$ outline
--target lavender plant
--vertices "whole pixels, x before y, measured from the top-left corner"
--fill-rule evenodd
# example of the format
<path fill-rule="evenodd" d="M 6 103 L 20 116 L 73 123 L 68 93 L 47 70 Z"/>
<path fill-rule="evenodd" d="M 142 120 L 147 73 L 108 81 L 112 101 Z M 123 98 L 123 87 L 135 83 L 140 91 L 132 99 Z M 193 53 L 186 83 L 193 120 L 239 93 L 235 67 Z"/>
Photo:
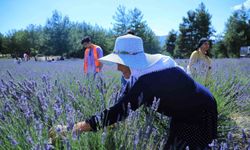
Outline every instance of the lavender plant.
<path fill-rule="evenodd" d="M 16 64 L 9 60 L 0 60 L 0 149 L 151 149 L 163 149 L 165 143 L 168 135 L 168 123 L 170 119 L 157 113 L 157 105 L 160 100 L 155 99 L 152 108 L 141 107 L 138 111 L 129 110 L 129 115 L 126 121 L 122 121 L 95 133 L 90 132 L 82 134 L 78 136 L 72 135 L 71 130 L 75 122 L 81 121 L 117 102 L 119 96 L 120 82 L 120 74 L 114 71 L 114 66 L 105 66 L 103 74 L 95 78 L 84 76 L 82 68 L 82 60 L 68 60 L 54 63 L 44 62 L 36 62 L 32 61 Z M 214 60 L 213 68 L 211 77 L 207 86 L 215 96 L 218 105 L 219 117 L 219 137 L 210 145 L 212 149 L 249 149 L 250 145 L 249 119 L 250 109 L 250 84 L 249 79 L 250 63 L 249 59 L 237 60 L 239 59 L 223 59 L 221 60 Z M 49 141 L 48 134 L 50 128 L 57 125 L 66 125 L 66 131 L 64 138 L 60 138 L 53 144 Z M 185 68 L 188 60 L 177 60 Z M 244 117 L 244 124 L 237 121 L 239 117 Z M 204 83 L 198 77 L 196 80 L 202 84 Z"/>

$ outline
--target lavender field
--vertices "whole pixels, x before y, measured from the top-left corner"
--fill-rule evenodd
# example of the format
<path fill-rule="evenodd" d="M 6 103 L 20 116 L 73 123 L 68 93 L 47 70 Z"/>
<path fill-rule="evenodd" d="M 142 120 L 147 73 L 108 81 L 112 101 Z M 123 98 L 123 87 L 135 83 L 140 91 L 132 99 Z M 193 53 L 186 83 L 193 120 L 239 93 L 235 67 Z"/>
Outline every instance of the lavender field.
<path fill-rule="evenodd" d="M 155 108 L 149 109 L 143 107 L 134 112 L 132 110 L 127 120 L 106 128 L 95 133 L 93 132 L 84 133 L 79 136 L 72 135 L 70 131 L 73 127 L 74 123 L 85 119 L 111 105 L 115 103 L 119 95 L 120 83 L 120 73 L 116 71 L 115 66 L 104 66 L 102 75 L 95 78 L 84 76 L 83 71 L 83 60 L 78 59 L 53 62 L 36 62 L 32 60 L 18 64 L 9 59 L 0 59 L 0 149 L 82 149 L 112 150 L 113 149 L 162 149 L 167 139 L 169 118 L 161 115 L 154 111 Z M 250 58 L 242 59 L 223 59 L 213 60 L 212 74 L 207 86 L 214 95 L 217 101 L 219 114 L 219 125 L 218 127 L 219 137 L 210 145 L 212 149 L 250 149 Z M 51 144 L 48 135 L 49 129 L 56 125 L 67 125 L 68 133 L 63 137 L 59 137 L 55 144 Z M 182 66 L 186 68 L 188 60 L 175 60 Z M 203 84 L 203 78 L 196 78 L 197 81 Z"/>

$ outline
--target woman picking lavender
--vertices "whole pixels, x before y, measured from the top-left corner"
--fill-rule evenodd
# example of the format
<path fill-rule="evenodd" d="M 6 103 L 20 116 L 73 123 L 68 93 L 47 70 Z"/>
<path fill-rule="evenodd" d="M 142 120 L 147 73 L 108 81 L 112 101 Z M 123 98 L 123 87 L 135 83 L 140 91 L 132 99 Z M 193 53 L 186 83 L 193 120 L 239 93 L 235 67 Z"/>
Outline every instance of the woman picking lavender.
<path fill-rule="evenodd" d="M 108 62 L 112 62 L 117 64 L 117 70 L 122 72 L 127 81 L 127 91 L 114 106 L 104 110 L 98 115 L 94 115 L 85 121 L 79 122 L 74 125 L 73 132 L 79 134 L 88 131 L 95 131 L 106 126 L 108 126 L 125 119 L 128 115 L 128 109 L 136 110 L 138 108 L 143 105 L 151 107 L 155 98 L 160 100 L 156 111 L 167 116 L 171 117 L 170 130 L 168 140 L 165 146 L 165 149 L 170 149 L 176 143 L 181 144 L 184 148 L 188 145 L 190 149 L 203 149 L 208 148 L 208 144 L 217 137 L 217 107 L 216 102 L 212 94 L 203 86 L 194 81 L 191 77 L 184 72 L 182 68 L 178 66 L 174 60 L 167 56 L 159 54 L 152 55 L 144 53 L 143 42 L 140 37 L 129 34 L 117 38 L 115 43 L 114 52 L 100 59 L 103 63 Z"/>

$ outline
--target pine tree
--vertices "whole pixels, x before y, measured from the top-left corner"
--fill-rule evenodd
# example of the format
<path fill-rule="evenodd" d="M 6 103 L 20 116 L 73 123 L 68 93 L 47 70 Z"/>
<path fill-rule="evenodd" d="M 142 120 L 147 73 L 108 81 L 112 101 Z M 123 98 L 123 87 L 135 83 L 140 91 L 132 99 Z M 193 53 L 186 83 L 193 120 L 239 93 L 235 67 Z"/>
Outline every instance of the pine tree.
<path fill-rule="evenodd" d="M 62 16 L 59 12 L 55 10 L 53 13 L 52 18 L 48 19 L 45 28 L 45 33 L 47 37 L 46 45 L 48 50 L 43 53 L 50 55 L 61 55 L 66 52 L 67 52 L 69 47 L 68 38 L 69 30 L 70 26 L 70 22 L 68 17 L 67 16 L 63 17 Z"/>
<path fill-rule="evenodd" d="M 113 18 L 115 21 L 115 23 L 113 25 L 113 29 L 116 35 L 117 36 L 118 36 L 122 35 L 126 33 L 128 29 L 129 19 L 127 13 L 126 8 L 125 6 L 119 5 L 116 12 L 115 11 L 115 16 L 114 14 Z"/>
<path fill-rule="evenodd" d="M 123 6 L 119 6 L 115 15 L 113 18 L 115 19 L 116 23 L 114 23 L 114 25 L 113 29 L 117 37 L 118 36 L 125 35 L 128 29 L 132 30 L 135 34 L 136 35 L 142 38 L 144 43 L 144 48 L 145 52 L 153 54 L 154 53 L 158 53 L 160 50 L 159 42 L 154 33 L 148 26 L 145 20 L 143 20 L 143 16 L 142 12 L 138 9 L 136 8 L 126 11 L 126 8 Z"/>
<path fill-rule="evenodd" d="M 189 56 L 194 49 L 195 47 L 196 41 L 194 41 L 194 37 L 196 34 L 195 24 L 196 14 L 197 16 L 196 12 L 190 10 L 187 14 L 188 15 L 186 19 L 184 16 L 183 20 L 183 24 L 182 22 L 179 27 L 180 33 L 178 37 L 177 44 L 177 49 L 175 52 L 175 56 L 181 58 L 185 58 L 189 57 Z"/>
<path fill-rule="evenodd" d="M 193 51 L 195 50 L 197 45 L 200 38 L 204 37 L 209 38 L 213 35 L 214 31 L 211 25 L 211 16 L 207 10 L 204 4 L 205 3 L 201 3 L 195 11 L 191 10 L 190 9 L 187 13 L 187 17 L 183 17 L 183 23 L 180 24 L 179 29 L 180 33 L 177 40 L 177 44 L 174 55 L 177 57 L 184 58 L 188 58 L 192 52 Z"/>
<path fill-rule="evenodd" d="M 177 37 L 177 32 L 173 30 L 171 30 L 168 34 L 166 40 L 165 39 L 165 44 L 163 48 L 166 52 L 167 52 L 172 56 L 174 55 L 174 51 Z"/>
<path fill-rule="evenodd" d="M 241 46 L 245 46 L 250 45 L 250 22 L 249 18 L 250 16 L 248 10 L 247 10 L 243 7 L 239 10 L 237 10 L 233 12 L 232 17 L 231 15 L 226 24 L 226 30 L 225 34 L 224 41 L 228 50 L 228 53 L 230 57 L 239 57 L 240 53 L 239 52 Z"/>

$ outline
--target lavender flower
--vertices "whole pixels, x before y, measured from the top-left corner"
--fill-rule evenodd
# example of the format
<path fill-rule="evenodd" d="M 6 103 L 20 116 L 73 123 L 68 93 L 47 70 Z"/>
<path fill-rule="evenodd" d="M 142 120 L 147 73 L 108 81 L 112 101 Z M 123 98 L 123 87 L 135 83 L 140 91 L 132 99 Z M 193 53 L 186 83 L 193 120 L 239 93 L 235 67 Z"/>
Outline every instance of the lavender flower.
<path fill-rule="evenodd" d="M 74 116 L 75 112 L 73 108 L 70 104 L 66 104 L 65 110 L 66 108 L 66 114 L 67 126 L 68 130 L 72 130 L 75 122 Z"/>
<path fill-rule="evenodd" d="M 4 115 L 0 112 L 0 119 L 3 121 L 5 121 L 5 119 Z"/>
<path fill-rule="evenodd" d="M 133 149 L 136 150 L 136 148 L 140 140 L 139 135 L 140 132 L 137 132 L 134 137 L 133 144 L 133 146 L 134 144 Z"/>
<path fill-rule="evenodd" d="M 227 137 L 227 138 L 229 142 L 233 140 L 233 136 L 231 132 L 228 132 Z"/>
<path fill-rule="evenodd" d="M 50 144 L 49 144 L 46 142 L 44 144 L 44 149 L 47 150 L 52 150 L 56 148 L 52 145 Z"/>
<path fill-rule="evenodd" d="M 38 139 L 41 140 L 42 136 L 42 132 L 43 126 L 42 122 L 38 121 L 40 120 L 35 120 L 35 127 Z"/>
<path fill-rule="evenodd" d="M 153 102 L 153 103 L 151 107 L 153 109 L 151 110 L 157 111 L 158 108 L 160 103 L 160 99 L 157 99 L 155 96 Z"/>
<path fill-rule="evenodd" d="M 219 146 L 218 145 L 218 141 L 217 140 L 213 140 L 212 143 L 209 144 L 209 148 L 210 147 L 214 150 L 216 150 Z"/>
<path fill-rule="evenodd" d="M 68 91 L 68 94 L 67 94 L 69 98 L 70 101 L 75 102 L 76 100 L 76 99 L 74 95 L 71 91 Z"/>
<path fill-rule="evenodd" d="M 10 141 L 13 146 L 19 145 L 18 144 L 18 142 L 11 136 L 7 136 L 8 140 Z"/>
<path fill-rule="evenodd" d="M 243 143 L 247 143 L 247 136 L 244 129 L 242 129 L 242 136 L 241 134 L 242 141 Z"/>
<path fill-rule="evenodd" d="M 29 144 L 33 145 L 31 144 L 34 144 L 34 142 L 31 136 L 29 134 L 26 138 L 26 140 Z"/>

